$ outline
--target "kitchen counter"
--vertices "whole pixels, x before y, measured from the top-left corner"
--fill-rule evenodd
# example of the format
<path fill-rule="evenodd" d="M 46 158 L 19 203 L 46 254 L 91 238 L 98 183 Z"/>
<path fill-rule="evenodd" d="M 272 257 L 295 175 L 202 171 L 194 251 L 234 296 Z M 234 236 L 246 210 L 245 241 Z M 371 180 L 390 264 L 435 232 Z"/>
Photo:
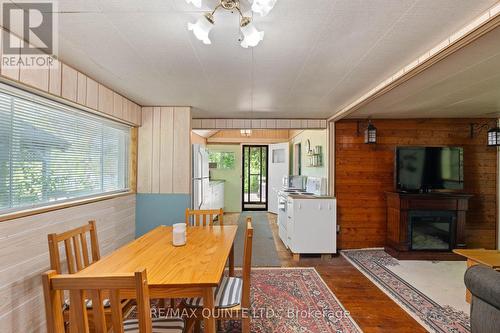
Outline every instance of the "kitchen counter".
<path fill-rule="evenodd" d="M 312 195 L 294 194 L 290 194 L 287 196 L 293 199 L 335 199 L 335 197 L 334 196 L 330 196 Z"/>
<path fill-rule="evenodd" d="M 209 180 L 210 187 L 211 186 L 219 184 L 224 183 L 225 183 L 225 180 L 222 180 L 213 179 Z"/>
<path fill-rule="evenodd" d="M 211 179 L 209 182 L 208 188 L 205 194 L 205 200 L 208 204 L 209 209 L 217 209 L 224 208 L 225 188 L 225 180 Z"/>

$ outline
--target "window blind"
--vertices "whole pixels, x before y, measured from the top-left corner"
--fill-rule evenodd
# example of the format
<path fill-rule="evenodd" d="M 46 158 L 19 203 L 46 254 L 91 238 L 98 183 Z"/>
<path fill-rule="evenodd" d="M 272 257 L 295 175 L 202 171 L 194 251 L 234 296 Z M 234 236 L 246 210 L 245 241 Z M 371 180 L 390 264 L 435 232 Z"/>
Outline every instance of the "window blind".
<path fill-rule="evenodd" d="M 41 98 L 26 98 L 0 89 L 0 213 L 4 213 L 77 198 L 82 198 L 128 190 L 128 168 L 130 127 L 60 104 Z"/>

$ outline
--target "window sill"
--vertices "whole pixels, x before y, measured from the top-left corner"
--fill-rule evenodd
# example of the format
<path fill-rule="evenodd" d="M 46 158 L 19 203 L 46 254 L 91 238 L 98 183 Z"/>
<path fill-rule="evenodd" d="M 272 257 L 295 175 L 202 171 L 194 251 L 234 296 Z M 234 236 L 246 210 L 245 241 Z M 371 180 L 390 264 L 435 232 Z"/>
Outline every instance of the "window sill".
<path fill-rule="evenodd" d="M 46 206 L 42 207 L 33 208 L 4 214 L 0 214 L 0 222 L 12 220 L 20 218 L 54 211 L 88 204 L 130 195 L 135 194 L 132 190 L 128 192 L 124 192 L 105 195 L 82 199 L 78 199 L 71 201 Z"/>

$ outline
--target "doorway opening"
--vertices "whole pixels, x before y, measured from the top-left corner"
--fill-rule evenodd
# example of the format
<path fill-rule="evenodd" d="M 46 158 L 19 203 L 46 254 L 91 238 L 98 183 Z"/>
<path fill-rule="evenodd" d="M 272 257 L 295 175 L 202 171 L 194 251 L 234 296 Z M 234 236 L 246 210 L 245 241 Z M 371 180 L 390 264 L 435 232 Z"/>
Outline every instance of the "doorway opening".
<path fill-rule="evenodd" d="M 243 145 L 242 164 L 242 211 L 267 211 L 268 207 L 268 181 L 267 177 L 268 173 L 268 145 Z"/>

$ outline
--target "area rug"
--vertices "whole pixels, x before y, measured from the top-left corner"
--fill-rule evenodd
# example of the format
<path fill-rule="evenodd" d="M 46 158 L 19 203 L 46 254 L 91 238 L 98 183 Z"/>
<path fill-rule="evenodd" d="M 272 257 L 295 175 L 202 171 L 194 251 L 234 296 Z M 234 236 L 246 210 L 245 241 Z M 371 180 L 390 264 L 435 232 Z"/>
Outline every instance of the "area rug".
<path fill-rule="evenodd" d="M 314 268 L 264 268 L 252 270 L 251 281 L 252 308 L 251 333 L 270 333 L 274 332 L 289 333 L 358 333 L 362 332 L 358 326 L 336 297 L 327 286 Z M 241 332 L 241 325 L 239 321 L 224 322 L 218 330 L 219 333 L 232 333 Z M 133 312 L 129 318 L 136 317 Z M 153 314 L 162 312 L 153 310 Z"/>
<path fill-rule="evenodd" d="M 448 333 L 465 333 L 470 332 L 470 319 L 468 314 L 463 310 L 463 306 L 452 306 L 444 303 L 447 299 L 443 295 L 447 294 L 446 289 L 453 290 L 453 284 L 457 285 L 463 281 L 463 273 L 458 273 L 447 282 L 440 281 L 436 276 L 442 268 L 456 269 L 457 265 L 466 264 L 458 262 L 452 264 L 444 262 L 432 268 L 432 262 L 424 262 L 398 261 L 381 249 L 367 249 L 365 250 L 345 250 L 340 253 L 381 289 L 430 332 Z M 453 303 L 460 303 L 465 297 L 465 288 L 453 291 Z M 441 288 L 445 291 L 437 294 L 431 291 Z M 438 284 L 431 287 L 425 285 L 426 279 L 428 284 Z M 423 274 L 427 276 L 417 277 Z M 419 289 L 415 288 L 418 284 Z"/>
<path fill-rule="evenodd" d="M 246 216 L 252 216 L 252 225 L 254 229 L 252 255 L 252 266 L 257 267 L 281 267 L 281 262 L 278 256 L 272 232 L 269 225 L 268 217 L 266 212 L 243 212 L 240 216 L 238 222 L 238 229 L 235 241 L 235 267 L 241 267 L 242 265 L 244 242 L 244 238 L 246 226 Z"/>

